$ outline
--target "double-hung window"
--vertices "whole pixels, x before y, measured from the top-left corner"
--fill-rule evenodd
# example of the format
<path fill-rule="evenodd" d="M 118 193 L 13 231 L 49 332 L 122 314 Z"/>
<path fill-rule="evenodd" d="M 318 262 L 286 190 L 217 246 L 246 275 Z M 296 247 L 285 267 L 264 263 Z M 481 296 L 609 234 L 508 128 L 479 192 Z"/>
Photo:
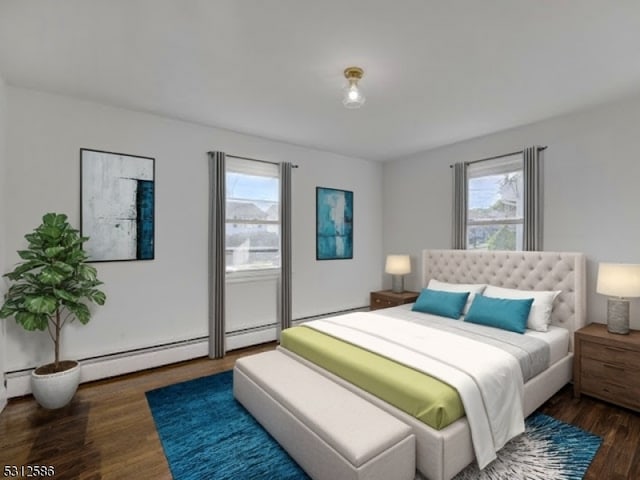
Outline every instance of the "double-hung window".
<path fill-rule="evenodd" d="M 278 165 L 270 163 L 227 157 L 226 169 L 226 271 L 228 276 L 240 276 L 273 272 L 280 268 L 280 213 L 279 197 L 280 185 Z"/>
<path fill-rule="evenodd" d="M 475 162 L 468 164 L 466 172 L 467 183 L 466 248 L 484 250 L 523 250 L 524 203 L 523 187 L 523 157 L 522 153 Z"/>

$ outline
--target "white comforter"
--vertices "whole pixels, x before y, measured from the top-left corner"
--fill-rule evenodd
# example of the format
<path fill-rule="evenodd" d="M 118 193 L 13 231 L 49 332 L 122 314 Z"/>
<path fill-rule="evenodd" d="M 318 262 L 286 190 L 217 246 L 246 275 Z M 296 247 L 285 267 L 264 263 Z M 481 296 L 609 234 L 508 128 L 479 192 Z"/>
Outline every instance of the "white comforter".
<path fill-rule="evenodd" d="M 387 357 L 435 377 L 455 388 L 460 395 L 470 427 L 475 454 L 479 467 L 483 468 L 496 458 L 496 453 L 512 438 L 524 431 L 523 402 L 523 380 L 519 364 L 513 356 L 497 348 L 446 332 L 425 326 L 372 313 L 353 313 L 347 315 L 308 322 L 305 325 Z"/>

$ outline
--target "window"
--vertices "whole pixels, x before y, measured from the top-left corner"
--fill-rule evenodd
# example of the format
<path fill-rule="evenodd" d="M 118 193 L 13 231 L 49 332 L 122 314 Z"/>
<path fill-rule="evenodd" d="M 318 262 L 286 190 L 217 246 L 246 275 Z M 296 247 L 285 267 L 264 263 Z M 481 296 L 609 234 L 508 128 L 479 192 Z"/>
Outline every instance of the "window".
<path fill-rule="evenodd" d="M 523 190 L 523 157 L 520 153 L 507 156 L 471 163 L 467 167 L 467 206 L 466 249 L 489 250 L 523 250 L 524 205 Z"/>
<path fill-rule="evenodd" d="M 268 163 L 227 157 L 226 168 L 226 274 L 238 272 L 252 272 L 278 269 L 280 265 L 279 170 L 277 165 Z"/>

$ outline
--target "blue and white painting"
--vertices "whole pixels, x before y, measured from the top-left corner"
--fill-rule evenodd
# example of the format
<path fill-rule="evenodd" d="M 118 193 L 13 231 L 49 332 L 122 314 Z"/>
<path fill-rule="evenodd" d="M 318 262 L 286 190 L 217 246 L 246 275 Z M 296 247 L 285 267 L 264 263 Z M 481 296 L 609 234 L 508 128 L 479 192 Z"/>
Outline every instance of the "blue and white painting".
<path fill-rule="evenodd" d="M 316 187 L 316 260 L 353 259 L 353 192 L 329 188 Z"/>
<path fill-rule="evenodd" d="M 88 236 L 89 240 L 83 245 L 91 261 L 150 260 L 154 258 L 154 224 L 155 208 L 154 159 L 150 158 L 85 149 L 81 149 L 82 190 L 81 195 L 81 230 L 83 236 Z"/>

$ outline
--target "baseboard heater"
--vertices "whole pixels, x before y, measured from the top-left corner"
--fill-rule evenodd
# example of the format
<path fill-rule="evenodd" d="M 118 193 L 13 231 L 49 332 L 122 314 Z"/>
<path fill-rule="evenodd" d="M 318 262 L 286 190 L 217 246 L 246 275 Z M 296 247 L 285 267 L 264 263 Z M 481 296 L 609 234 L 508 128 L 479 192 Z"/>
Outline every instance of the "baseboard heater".
<path fill-rule="evenodd" d="M 200 337 L 193 339 L 99 356 L 79 360 L 82 366 L 81 375 L 81 383 L 89 382 L 197 358 L 208 356 L 208 337 Z M 276 340 L 277 329 L 275 324 L 229 332 L 226 336 L 227 352 L 249 346 Z M 8 398 L 20 397 L 31 393 L 30 377 L 32 369 L 24 369 L 5 373 L 5 379 Z M 369 307 L 357 308 L 300 318 L 292 321 L 294 325 L 315 319 L 357 311 L 363 311 Z"/>

